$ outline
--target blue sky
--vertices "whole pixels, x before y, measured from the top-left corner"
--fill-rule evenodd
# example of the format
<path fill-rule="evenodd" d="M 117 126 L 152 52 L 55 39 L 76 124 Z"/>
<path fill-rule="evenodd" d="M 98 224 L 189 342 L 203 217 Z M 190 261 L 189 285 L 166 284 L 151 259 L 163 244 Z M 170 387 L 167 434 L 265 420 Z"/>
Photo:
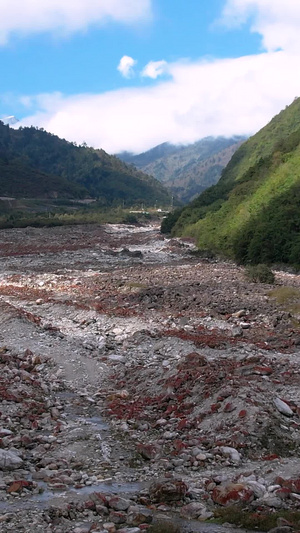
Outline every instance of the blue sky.
<path fill-rule="evenodd" d="M 26 125 L 36 125 L 70 140 L 103 148 L 111 153 L 127 150 L 140 152 L 162 142 L 189 143 L 209 135 L 251 134 L 258 130 L 276 113 L 300 94 L 300 45 L 298 36 L 300 24 L 300 0 L 190 0 L 21 0 L 0 0 L 0 57 L 2 74 L 0 80 L 0 116 L 15 115 Z"/>

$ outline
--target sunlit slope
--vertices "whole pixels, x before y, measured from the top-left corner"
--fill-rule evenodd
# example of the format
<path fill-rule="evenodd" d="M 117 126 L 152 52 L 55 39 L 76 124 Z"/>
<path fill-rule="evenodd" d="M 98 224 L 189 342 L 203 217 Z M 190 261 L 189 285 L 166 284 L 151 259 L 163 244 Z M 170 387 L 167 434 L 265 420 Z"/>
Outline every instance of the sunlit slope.
<path fill-rule="evenodd" d="M 219 252 L 243 262 L 300 262 L 298 258 L 300 222 L 300 99 L 296 100 L 278 115 L 264 128 L 240 147 L 226 167 L 218 184 L 208 189 L 188 206 L 165 221 L 163 230 L 171 230 L 174 235 L 194 236 L 199 247 Z"/>

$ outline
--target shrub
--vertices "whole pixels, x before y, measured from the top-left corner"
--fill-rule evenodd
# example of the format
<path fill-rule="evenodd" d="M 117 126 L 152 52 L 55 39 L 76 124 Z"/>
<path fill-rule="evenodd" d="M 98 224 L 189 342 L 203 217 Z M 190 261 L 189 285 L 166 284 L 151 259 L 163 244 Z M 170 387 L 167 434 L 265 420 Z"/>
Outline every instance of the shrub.
<path fill-rule="evenodd" d="M 136 215 L 131 213 L 127 213 L 124 217 L 122 221 L 125 224 L 134 225 L 138 223 L 138 219 Z"/>
<path fill-rule="evenodd" d="M 273 284 L 275 281 L 275 276 L 271 269 L 265 264 L 259 264 L 257 265 L 251 265 L 247 266 L 245 270 L 245 274 L 247 278 L 249 281 L 257 283 L 257 282 L 264 283 Z"/>

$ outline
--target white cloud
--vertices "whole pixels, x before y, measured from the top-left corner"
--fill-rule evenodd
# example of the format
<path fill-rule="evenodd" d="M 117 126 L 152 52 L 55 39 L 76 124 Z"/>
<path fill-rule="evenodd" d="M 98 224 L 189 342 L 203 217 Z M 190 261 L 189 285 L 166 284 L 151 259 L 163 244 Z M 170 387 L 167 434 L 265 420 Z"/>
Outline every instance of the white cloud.
<path fill-rule="evenodd" d="M 223 13 L 222 21 L 229 26 L 238 26 L 251 19 L 251 30 L 262 35 L 264 48 L 268 51 L 273 51 L 279 49 L 288 50 L 291 52 L 300 51 L 300 41 L 299 37 L 300 19 L 300 0 L 227 0 Z"/>
<path fill-rule="evenodd" d="M 160 83 L 153 87 L 124 89 L 97 95 L 86 94 L 69 97 L 57 94 L 53 95 L 42 95 L 35 97 L 35 105 L 39 108 L 39 112 L 23 121 L 22 125 L 36 125 L 67 139 L 81 143 L 85 141 L 90 145 L 103 148 L 111 154 L 124 150 L 141 152 L 165 141 L 176 143 L 189 143 L 209 135 L 252 134 L 264 125 L 299 93 L 300 85 L 300 71 L 294 66 L 299 64 L 300 57 L 289 56 L 285 51 L 244 57 L 236 59 L 217 60 L 213 62 L 177 63 L 169 64 L 168 71 L 171 79 Z"/>
<path fill-rule="evenodd" d="M 121 59 L 117 68 L 121 75 L 126 78 L 130 78 L 134 76 L 134 71 L 133 67 L 136 65 L 137 61 L 132 58 L 132 57 L 124 55 Z"/>
<path fill-rule="evenodd" d="M 163 60 L 159 61 L 150 61 L 144 68 L 141 74 L 144 77 L 148 77 L 154 79 L 155 79 L 159 76 L 167 72 L 167 62 Z"/>
<path fill-rule="evenodd" d="M 0 0 L 0 44 L 6 44 L 12 34 L 27 35 L 34 33 L 51 32 L 62 34 L 67 34 L 86 29 L 88 26 L 104 23 L 111 20 L 121 23 L 130 24 L 151 18 L 151 0 L 31 0 Z"/>
<path fill-rule="evenodd" d="M 168 80 L 161 81 L 151 87 L 130 88 L 99 94 L 84 94 L 70 97 L 58 93 L 25 97 L 24 103 L 30 104 L 37 112 L 23 121 L 23 125 L 36 125 L 67 139 L 81 143 L 85 141 L 90 145 L 103 148 L 112 154 L 124 150 L 141 152 L 165 141 L 176 143 L 190 143 L 209 135 L 252 134 L 267 123 L 273 116 L 300 94 L 300 40 L 297 35 L 300 24 L 300 0 L 241 0 L 227 0 L 222 21 L 228 25 L 238 25 L 250 20 L 252 30 L 261 33 L 266 52 L 258 55 L 223 60 L 167 63 L 150 61 L 141 73 L 155 79 L 163 72 L 168 72 Z M 134 65 L 132 58 L 125 56 L 123 67 L 120 62 L 119 69 L 128 75 Z M 118 3 L 122 0 L 110 0 L 110 5 Z M 133 2 L 123 2 L 130 6 Z"/>

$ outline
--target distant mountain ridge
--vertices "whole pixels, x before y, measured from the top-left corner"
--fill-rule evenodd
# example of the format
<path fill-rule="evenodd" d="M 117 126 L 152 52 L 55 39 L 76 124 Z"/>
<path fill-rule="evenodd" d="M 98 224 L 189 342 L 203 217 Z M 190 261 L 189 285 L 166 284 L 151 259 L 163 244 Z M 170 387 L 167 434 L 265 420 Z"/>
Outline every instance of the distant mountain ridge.
<path fill-rule="evenodd" d="M 162 232 L 171 231 L 173 235 L 194 237 L 199 248 L 213 251 L 234 259 L 241 263 L 283 263 L 297 265 L 300 269 L 300 98 L 296 98 L 293 103 L 278 114 L 262 129 L 247 141 L 237 150 L 224 170 L 217 184 L 207 189 L 189 205 L 170 214 L 162 224 Z"/>
<path fill-rule="evenodd" d="M 170 155 L 179 151 L 185 147 L 183 146 L 175 145 L 165 142 L 152 148 L 147 151 L 140 154 L 136 155 L 130 152 L 123 152 L 116 155 L 125 162 L 133 164 L 139 168 L 141 168 L 163 157 Z"/>
<path fill-rule="evenodd" d="M 0 121 L 0 196 L 34 197 L 39 196 L 54 198 L 66 197 L 75 198 L 94 197 L 104 206 L 119 205 L 128 206 L 140 204 L 146 205 L 170 205 L 171 197 L 168 191 L 160 182 L 102 150 L 98 150 L 84 146 L 78 146 L 45 131 L 34 127 L 14 129 Z"/>
<path fill-rule="evenodd" d="M 246 138 L 241 136 L 235 136 L 230 138 L 220 137 L 208 137 L 187 146 L 181 145 L 174 145 L 166 142 L 161 144 L 142 154 L 135 155 L 125 152 L 118 154 L 118 157 L 124 161 L 133 164 L 148 174 L 153 176 L 165 185 L 177 196 L 184 202 L 188 202 L 208 187 L 217 182 L 221 175 L 222 170 L 229 161 L 233 154 Z"/>

